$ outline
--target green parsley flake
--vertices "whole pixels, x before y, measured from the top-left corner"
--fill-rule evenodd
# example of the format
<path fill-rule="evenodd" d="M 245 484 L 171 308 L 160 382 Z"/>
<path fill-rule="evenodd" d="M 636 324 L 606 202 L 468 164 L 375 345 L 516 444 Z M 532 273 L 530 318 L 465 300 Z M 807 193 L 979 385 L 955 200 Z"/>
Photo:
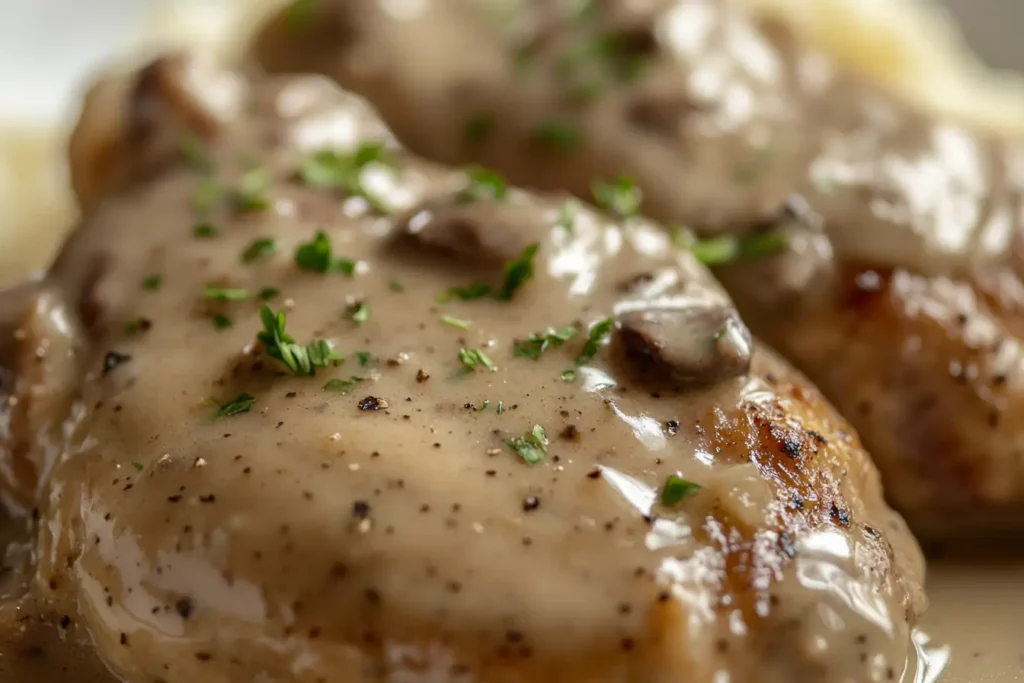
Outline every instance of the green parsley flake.
<path fill-rule="evenodd" d="M 504 270 L 504 279 L 502 287 L 496 295 L 498 299 L 506 301 L 511 300 L 515 291 L 534 276 L 534 258 L 540 246 L 535 243 L 526 247 L 518 257 L 505 265 Z"/>
<path fill-rule="evenodd" d="M 702 488 L 701 486 L 685 479 L 676 474 L 670 474 L 661 488 L 660 501 L 663 506 L 670 507 L 674 507 L 687 498 L 699 492 Z"/>
<path fill-rule="evenodd" d="M 561 228 L 571 235 L 574 231 L 575 222 L 579 207 L 577 203 L 571 200 L 563 203 L 559 209 L 555 223 L 556 227 Z"/>
<path fill-rule="evenodd" d="M 370 317 L 370 308 L 368 304 L 364 302 L 360 302 L 349 307 L 346 312 L 347 316 L 354 322 L 357 324 L 362 324 L 368 321 Z"/>
<path fill-rule="evenodd" d="M 596 355 L 602 345 L 604 344 L 614 325 L 614 318 L 608 318 L 594 324 L 589 330 L 588 337 L 581 352 L 576 359 L 576 365 L 581 366 L 591 361 Z"/>
<path fill-rule="evenodd" d="M 229 417 L 249 412 L 255 403 L 255 397 L 247 393 L 242 393 L 227 403 L 223 404 L 218 404 L 218 410 L 215 417 L 222 418 Z"/>
<path fill-rule="evenodd" d="M 158 290 L 163 286 L 164 276 L 159 274 L 148 276 L 142 280 L 141 285 L 144 290 L 150 291 L 154 291 Z"/>
<path fill-rule="evenodd" d="M 516 341 L 514 345 L 514 352 L 516 356 L 525 357 L 537 360 L 549 348 L 561 346 L 565 342 L 577 335 L 579 331 L 576 327 L 567 327 L 559 330 L 550 329 L 545 333 L 534 334 L 525 341 Z"/>
<path fill-rule="evenodd" d="M 266 287 L 261 290 L 258 294 L 258 298 L 265 301 L 274 298 L 280 294 L 280 290 L 276 288 L 270 287 Z"/>
<path fill-rule="evenodd" d="M 235 207 L 241 211 L 259 211 L 268 208 L 269 202 L 267 195 L 272 183 L 272 177 L 268 169 L 261 167 L 257 167 L 247 171 L 243 174 L 233 195 Z"/>
<path fill-rule="evenodd" d="M 485 399 L 477 409 L 477 412 L 483 412 L 488 408 L 490 401 Z"/>
<path fill-rule="evenodd" d="M 187 163 L 195 169 L 202 172 L 210 172 L 213 168 L 213 164 L 206 150 L 205 140 L 192 133 L 185 133 L 181 138 L 179 142 L 180 152 Z"/>
<path fill-rule="evenodd" d="M 144 467 L 142 463 L 137 461 L 133 461 L 131 464 L 136 471 L 139 472 L 143 471 Z"/>
<path fill-rule="evenodd" d="M 274 254 L 276 250 L 276 245 L 275 240 L 268 238 L 259 238 L 250 243 L 248 247 L 242 252 L 242 263 L 252 263 L 264 257 Z"/>
<path fill-rule="evenodd" d="M 543 461 L 547 453 L 546 448 L 548 444 L 544 428 L 539 425 L 534 425 L 531 431 L 526 434 L 522 437 L 516 437 L 506 443 L 529 465 L 534 465 Z"/>
<path fill-rule="evenodd" d="M 372 165 L 378 165 L 393 169 L 394 164 L 384 144 L 380 142 L 368 142 L 361 145 L 351 154 L 342 154 L 332 150 L 322 150 L 315 153 L 304 162 L 300 169 L 300 175 L 304 183 L 312 188 L 331 190 L 341 190 L 352 196 L 362 197 L 377 213 L 388 213 L 388 207 L 382 199 L 370 193 L 363 183 L 362 176 L 364 171 Z"/>
<path fill-rule="evenodd" d="M 788 243 L 785 233 L 776 231 L 770 231 L 751 235 L 741 236 L 726 235 L 698 240 L 691 245 L 690 249 L 696 259 L 708 266 L 719 266 L 741 260 L 761 258 L 784 250 Z"/>
<path fill-rule="evenodd" d="M 230 288 L 207 284 L 204 289 L 204 299 L 215 301 L 235 301 L 247 299 L 249 295 L 249 290 L 242 288 Z"/>
<path fill-rule="evenodd" d="M 355 273 L 356 263 L 349 259 L 333 257 L 330 238 L 322 231 L 318 231 L 310 242 L 301 244 L 296 248 L 295 259 L 298 266 L 304 270 L 315 272 L 324 273 L 331 271 L 341 272 L 351 277 Z"/>
<path fill-rule="evenodd" d="M 561 379 L 566 382 L 574 382 L 577 377 L 577 371 L 574 369 L 569 369 L 562 372 Z"/>
<path fill-rule="evenodd" d="M 468 321 L 460 319 L 447 315 L 442 315 L 440 319 L 442 323 L 457 328 L 465 330 L 468 329 L 471 323 Z"/>
<path fill-rule="evenodd" d="M 213 322 L 215 329 L 220 330 L 229 328 L 233 326 L 232 320 L 228 317 L 222 314 L 218 314 L 213 317 Z"/>
<path fill-rule="evenodd" d="M 468 301 L 483 298 L 489 296 L 493 291 L 491 286 L 483 283 L 474 283 L 464 287 L 456 287 L 448 290 L 437 297 L 437 302 L 442 304 L 447 302 L 454 298 L 457 298 L 464 301 Z"/>
<path fill-rule="evenodd" d="M 279 361 L 295 375 L 315 375 L 316 368 L 323 368 L 343 360 L 342 356 L 333 350 L 329 342 L 322 340 L 316 340 L 304 346 L 300 345 L 285 331 L 286 319 L 283 311 L 275 312 L 265 304 L 261 307 L 260 316 L 265 329 L 257 333 L 257 338 L 264 346 L 269 356 Z"/>
<path fill-rule="evenodd" d="M 193 236 L 197 238 L 212 238 L 217 236 L 218 232 L 216 228 L 211 224 L 207 222 L 202 222 L 195 226 L 193 232 Z"/>
<path fill-rule="evenodd" d="M 571 123 L 550 119 L 540 123 L 533 131 L 532 139 L 536 142 L 563 152 L 571 151 L 578 146 L 582 138 L 579 128 Z"/>
<path fill-rule="evenodd" d="M 358 385 L 364 381 L 363 377 L 355 376 L 351 376 L 348 380 L 336 379 L 332 379 L 325 383 L 323 387 L 324 390 L 342 394 L 347 394 L 354 390 Z"/>
<path fill-rule="evenodd" d="M 497 369 L 491 358 L 481 350 L 462 347 L 459 352 L 459 359 L 464 367 L 464 372 L 472 372 L 476 367 L 482 366 L 492 371 Z"/>
<path fill-rule="evenodd" d="M 638 215 L 642 201 L 642 192 L 631 178 L 625 176 L 621 176 L 613 182 L 608 183 L 601 181 L 593 181 L 591 189 L 596 205 L 603 210 L 621 219 Z"/>
<path fill-rule="evenodd" d="M 485 114 L 479 114 L 472 117 L 467 121 L 465 131 L 466 139 L 469 144 L 474 146 L 478 146 L 482 144 L 492 135 L 494 127 L 494 121 L 493 117 Z"/>
<path fill-rule="evenodd" d="M 367 367 L 372 361 L 373 357 L 370 351 L 357 351 L 355 354 L 359 363 L 360 367 Z"/>
<path fill-rule="evenodd" d="M 202 180 L 194 193 L 192 201 L 195 209 L 201 212 L 206 212 L 212 209 L 220 200 L 223 194 L 223 189 L 216 178 L 212 177 L 207 177 Z"/>
<path fill-rule="evenodd" d="M 505 411 L 505 406 L 503 402 L 504 401 L 499 401 L 497 406 L 496 409 L 496 414 L 500 415 L 504 413 Z"/>
<path fill-rule="evenodd" d="M 466 171 L 468 185 L 459 192 L 457 198 L 460 203 L 469 203 L 488 200 L 503 201 L 507 198 L 508 189 L 505 181 L 501 174 L 496 171 L 485 168 L 474 168 Z"/>
<path fill-rule="evenodd" d="M 405 287 L 402 283 L 395 281 L 390 281 L 388 285 L 391 292 L 401 293 L 405 291 Z"/>

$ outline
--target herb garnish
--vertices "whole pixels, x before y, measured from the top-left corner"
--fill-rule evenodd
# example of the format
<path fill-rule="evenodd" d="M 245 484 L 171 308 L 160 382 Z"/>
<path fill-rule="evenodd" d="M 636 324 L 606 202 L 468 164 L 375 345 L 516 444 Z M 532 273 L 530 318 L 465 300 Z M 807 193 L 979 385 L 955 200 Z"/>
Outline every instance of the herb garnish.
<path fill-rule="evenodd" d="M 249 290 L 242 288 L 231 288 L 208 284 L 204 287 L 204 299 L 215 301 L 234 301 L 246 299 L 249 295 Z"/>
<path fill-rule="evenodd" d="M 205 177 L 196 189 L 193 196 L 193 207 L 199 211 L 204 212 L 208 211 L 214 207 L 220 199 L 223 191 L 217 179 L 213 177 Z"/>
<path fill-rule="evenodd" d="M 573 234 L 576 217 L 579 208 L 576 202 L 570 200 L 565 202 L 560 206 L 556 220 L 555 225 L 570 234 Z"/>
<path fill-rule="evenodd" d="M 502 201 L 506 199 L 508 190 L 506 182 L 500 173 L 491 169 L 479 167 L 469 169 L 465 172 L 468 180 L 468 185 L 458 193 L 457 198 L 460 203 L 471 203 L 476 201 L 487 200 Z"/>
<path fill-rule="evenodd" d="M 315 153 L 303 163 L 300 169 L 300 176 L 305 184 L 316 189 L 341 190 L 352 196 L 361 197 L 378 213 L 387 213 L 388 207 L 382 200 L 369 192 L 362 182 L 362 172 L 373 163 L 393 168 L 394 162 L 389 158 L 384 142 L 368 142 L 361 144 L 352 154 L 341 154 L 333 150 L 322 150 Z"/>
<path fill-rule="evenodd" d="M 362 324 L 368 321 L 370 317 L 370 306 L 365 302 L 360 302 L 349 306 L 346 310 L 346 314 L 351 320 L 357 324 Z"/>
<path fill-rule="evenodd" d="M 463 372 L 470 372 L 479 366 L 483 366 L 492 371 L 496 370 L 496 366 L 490 357 L 481 350 L 463 347 L 459 352 L 459 359 L 464 367 Z"/>
<path fill-rule="evenodd" d="M 320 229 L 311 241 L 298 246 L 295 253 L 295 259 L 298 266 L 304 270 L 315 272 L 324 273 L 331 271 L 338 272 L 351 276 L 355 273 L 356 262 L 350 259 L 333 257 L 330 238 Z"/>
<path fill-rule="evenodd" d="M 592 194 L 598 207 L 607 212 L 619 218 L 627 218 L 638 215 L 642 200 L 642 192 L 631 178 L 624 176 L 620 176 L 614 182 L 593 181 L 591 188 Z"/>
<path fill-rule="evenodd" d="M 233 326 L 232 320 L 228 317 L 222 314 L 218 314 L 213 317 L 213 322 L 215 329 L 220 330 L 228 328 Z"/>
<path fill-rule="evenodd" d="M 538 243 L 533 243 L 525 248 L 517 258 L 507 263 L 504 268 L 504 279 L 502 287 L 496 295 L 498 299 L 507 301 L 511 299 L 515 291 L 534 276 L 534 258 L 539 247 Z"/>
<path fill-rule="evenodd" d="M 388 285 L 389 289 L 393 292 L 400 293 L 405 291 L 405 287 L 402 283 L 395 281 L 390 281 Z"/>
<path fill-rule="evenodd" d="M 465 330 L 468 329 L 471 323 L 468 321 L 460 319 L 447 315 L 442 315 L 440 319 L 442 323 L 454 327 Z"/>
<path fill-rule="evenodd" d="M 217 236 L 218 232 L 216 228 L 209 222 L 203 222 L 196 225 L 193 231 L 193 235 L 197 238 L 212 238 Z"/>
<path fill-rule="evenodd" d="M 325 383 L 322 389 L 342 394 L 348 394 L 357 387 L 357 385 L 364 381 L 363 377 L 355 376 L 351 376 L 348 380 L 336 379 L 332 379 Z"/>
<path fill-rule="evenodd" d="M 481 405 L 476 408 L 477 412 L 483 412 L 488 408 L 490 401 L 486 399 L 482 401 Z"/>
<path fill-rule="evenodd" d="M 708 266 L 714 266 L 727 264 L 740 260 L 763 257 L 783 250 L 788 244 L 787 236 L 783 232 L 775 231 L 742 236 L 725 235 L 698 240 L 689 247 L 696 259 Z"/>
<path fill-rule="evenodd" d="M 144 467 L 142 463 L 137 461 L 133 461 L 131 464 L 136 471 L 139 472 L 143 471 Z"/>
<path fill-rule="evenodd" d="M 163 283 L 164 279 L 163 275 L 157 274 L 148 276 L 142 280 L 141 285 L 144 290 L 153 291 L 159 290 Z"/>
<path fill-rule="evenodd" d="M 594 324 L 589 331 L 587 340 L 583 348 L 576 359 L 576 366 L 584 365 L 592 360 L 607 337 L 610 333 L 614 325 L 614 318 L 608 318 Z"/>
<path fill-rule="evenodd" d="M 210 172 L 213 168 L 212 162 L 206 151 L 204 140 L 198 136 L 192 133 L 186 133 L 179 139 L 179 148 L 182 155 L 186 162 L 195 169 L 202 172 Z"/>
<path fill-rule="evenodd" d="M 372 360 L 372 356 L 371 352 L 367 351 L 357 351 L 355 354 L 359 363 L 361 367 L 365 367 L 369 365 Z"/>
<path fill-rule="evenodd" d="M 534 141 L 551 147 L 562 152 L 572 151 L 580 143 L 582 136 L 579 129 L 571 123 L 554 119 L 549 119 L 541 122 L 534 130 L 532 136 Z"/>
<path fill-rule="evenodd" d="M 496 408 L 496 412 L 499 416 L 505 412 L 505 407 L 504 402 L 499 400 L 498 404 Z"/>
<path fill-rule="evenodd" d="M 333 350 L 329 342 L 322 340 L 315 340 L 305 346 L 300 345 L 285 331 L 286 319 L 283 311 L 275 312 L 265 304 L 261 307 L 260 316 L 265 329 L 257 334 L 257 338 L 264 346 L 268 355 L 278 360 L 293 373 L 297 375 L 315 375 L 316 368 L 323 368 L 343 360 L 342 356 Z"/>
<path fill-rule="evenodd" d="M 544 428 L 539 425 L 534 425 L 531 431 L 526 434 L 522 437 L 516 437 L 507 442 L 510 447 L 519 454 L 522 459 L 529 465 L 534 465 L 542 461 L 545 457 L 547 453 L 546 448 L 548 444 Z"/>
<path fill-rule="evenodd" d="M 272 183 L 272 177 L 268 169 L 261 167 L 255 167 L 245 172 L 242 176 L 237 187 L 233 193 L 235 207 L 241 211 L 257 211 L 266 209 L 270 204 L 266 195 Z"/>
<path fill-rule="evenodd" d="M 268 300 L 275 297 L 280 294 L 280 290 L 276 288 L 270 287 L 266 287 L 261 290 L 258 294 L 258 298 L 262 300 Z"/>
<path fill-rule="evenodd" d="M 566 382 L 575 382 L 577 375 L 577 371 L 574 369 L 569 369 L 562 372 L 561 379 Z"/>
<path fill-rule="evenodd" d="M 217 403 L 218 407 L 216 417 L 221 418 L 233 416 L 249 412 L 255 403 L 255 397 L 247 393 L 242 393 L 230 401 L 224 404 Z"/>
<path fill-rule="evenodd" d="M 318 0 L 293 0 L 286 10 L 285 21 L 289 30 L 301 30 L 309 28 L 312 23 Z"/>
<path fill-rule="evenodd" d="M 252 263 L 266 256 L 274 254 L 276 250 L 276 245 L 275 240 L 268 238 L 259 238 L 250 243 L 248 247 L 242 252 L 242 263 Z"/>
<path fill-rule="evenodd" d="M 473 283 L 465 287 L 456 287 L 448 290 L 437 297 L 437 303 L 445 303 L 453 298 L 457 298 L 464 301 L 473 300 L 486 297 L 491 294 L 492 289 L 489 285 L 481 283 Z"/>
<path fill-rule="evenodd" d="M 701 486 L 685 479 L 676 474 L 671 474 L 667 478 L 662 487 L 660 498 L 661 504 L 667 507 L 673 507 L 679 504 L 682 500 L 699 492 L 702 488 Z"/>
<path fill-rule="evenodd" d="M 516 356 L 526 357 L 536 360 L 550 347 L 557 347 L 578 334 L 579 330 L 574 327 L 568 327 L 558 330 L 549 329 L 547 332 L 534 334 L 525 341 L 516 341 L 514 345 L 514 352 Z"/>

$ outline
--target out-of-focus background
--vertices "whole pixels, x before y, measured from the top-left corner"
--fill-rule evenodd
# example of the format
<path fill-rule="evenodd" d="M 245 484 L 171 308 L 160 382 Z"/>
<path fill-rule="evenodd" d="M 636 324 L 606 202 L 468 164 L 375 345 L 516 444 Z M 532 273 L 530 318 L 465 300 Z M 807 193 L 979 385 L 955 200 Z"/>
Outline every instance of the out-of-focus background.
<path fill-rule="evenodd" d="M 62 165 L 63 137 L 76 111 L 78 99 L 92 75 L 118 56 L 135 59 L 166 46 L 186 44 L 211 47 L 227 57 L 236 56 L 256 19 L 279 0 L 0 0 L 0 286 L 44 266 L 74 214 Z M 991 87 L 982 97 L 962 84 L 976 79 L 963 60 L 943 60 L 957 50 L 930 51 L 931 44 L 959 44 L 961 31 L 968 45 L 991 67 L 1024 70 L 1024 43 L 1019 34 L 1024 22 L 1024 0 L 742 0 L 757 6 L 782 7 L 801 26 L 832 50 L 855 61 L 874 76 L 950 110 L 1001 111 L 1009 125 L 1024 135 L 1024 87 L 1020 83 Z M 894 17 L 893 7 L 946 6 L 956 18 L 948 23 L 926 13 L 901 11 Z M 910 64 L 929 64 L 931 77 L 923 80 Z M 899 23 L 900 30 L 886 30 Z"/>

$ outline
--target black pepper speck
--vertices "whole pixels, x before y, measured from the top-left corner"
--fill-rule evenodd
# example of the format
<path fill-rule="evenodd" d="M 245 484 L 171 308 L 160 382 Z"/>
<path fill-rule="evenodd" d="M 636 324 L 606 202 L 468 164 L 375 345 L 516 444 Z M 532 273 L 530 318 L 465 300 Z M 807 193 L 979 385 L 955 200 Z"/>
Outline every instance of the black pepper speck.
<path fill-rule="evenodd" d="M 114 351 L 109 351 L 104 358 L 103 369 L 103 374 L 106 375 L 108 374 L 120 365 L 125 363 L 131 360 L 131 356 Z"/>

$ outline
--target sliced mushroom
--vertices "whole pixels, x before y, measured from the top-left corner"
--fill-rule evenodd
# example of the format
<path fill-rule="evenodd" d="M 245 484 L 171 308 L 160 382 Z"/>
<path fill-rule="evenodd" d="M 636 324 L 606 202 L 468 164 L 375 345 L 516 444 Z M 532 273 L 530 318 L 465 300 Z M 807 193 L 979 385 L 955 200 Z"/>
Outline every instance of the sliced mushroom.
<path fill-rule="evenodd" d="M 752 337 L 734 309 L 726 307 L 681 305 L 677 307 L 661 307 L 628 311 L 618 317 L 619 338 L 629 359 L 640 371 L 686 385 L 704 385 L 744 375 L 749 371 L 752 354 Z"/>

